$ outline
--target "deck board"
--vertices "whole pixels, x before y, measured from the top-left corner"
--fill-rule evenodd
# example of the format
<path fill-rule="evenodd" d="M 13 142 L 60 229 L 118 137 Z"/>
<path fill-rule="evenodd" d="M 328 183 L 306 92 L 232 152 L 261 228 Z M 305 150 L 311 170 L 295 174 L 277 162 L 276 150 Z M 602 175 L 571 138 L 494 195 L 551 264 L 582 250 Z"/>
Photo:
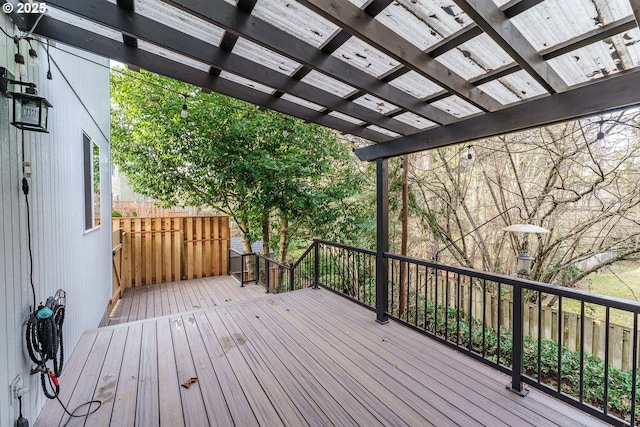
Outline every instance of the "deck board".
<path fill-rule="evenodd" d="M 111 314 L 108 325 L 113 325 L 151 318 L 176 314 L 257 298 L 265 297 L 265 288 L 259 285 L 246 285 L 242 288 L 238 281 L 229 276 L 216 276 L 197 279 L 131 288 L 126 289 Z"/>
<path fill-rule="evenodd" d="M 534 389 L 525 399 L 507 391 L 508 377 L 425 336 L 394 322 L 384 325 L 376 324 L 374 313 L 326 290 L 304 290 L 275 295 L 265 294 L 262 288 L 259 298 L 224 303 L 211 297 L 217 306 L 101 328 L 84 334 L 63 373 L 62 396 L 71 409 L 85 401 L 98 398 L 104 403 L 95 414 L 89 415 L 85 425 L 93 427 L 114 425 L 227 426 L 327 425 L 342 426 L 429 426 L 477 425 L 552 426 L 607 425 Z M 65 425 L 68 419 L 53 400 L 43 410 L 43 418 L 36 421 L 38 427 L 51 425 L 49 414 L 55 414 L 56 425 Z M 179 386 L 191 377 L 199 378 L 189 389 Z M 163 287 L 158 295 L 168 295 L 179 290 Z M 233 301 L 245 289 L 237 287 L 238 294 L 227 294 Z M 200 279 L 192 285 L 207 286 L 207 280 Z M 67 425 L 83 425 L 84 420 L 78 419 Z"/>

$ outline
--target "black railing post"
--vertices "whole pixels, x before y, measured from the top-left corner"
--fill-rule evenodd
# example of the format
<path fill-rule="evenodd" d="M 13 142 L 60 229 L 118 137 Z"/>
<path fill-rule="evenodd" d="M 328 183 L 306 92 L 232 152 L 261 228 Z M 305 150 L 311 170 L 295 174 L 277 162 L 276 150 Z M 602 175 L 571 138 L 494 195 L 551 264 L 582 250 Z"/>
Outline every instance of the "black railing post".
<path fill-rule="evenodd" d="M 244 275 L 246 264 L 246 257 L 244 253 L 239 257 L 241 257 L 240 276 L 241 283 L 241 287 L 244 287 L 245 280 Z"/>
<path fill-rule="evenodd" d="M 295 281 L 295 268 L 293 263 L 290 263 L 289 266 L 289 290 L 291 291 L 295 290 L 294 279 Z"/>
<path fill-rule="evenodd" d="M 320 263 L 319 248 L 319 242 L 316 240 L 314 240 L 314 277 L 313 288 L 315 289 L 319 289 L 318 285 L 319 283 L 319 267 Z"/>
<path fill-rule="evenodd" d="M 376 182 L 377 204 L 377 213 L 376 217 L 377 223 L 376 271 L 376 322 L 383 324 L 388 323 L 388 264 L 384 254 L 388 251 L 388 213 L 389 191 L 388 178 L 389 180 L 388 165 L 388 159 L 378 158 L 376 161 Z"/>
<path fill-rule="evenodd" d="M 524 397 L 529 391 L 524 388 L 522 380 L 523 358 L 523 343 L 524 333 L 523 310 L 523 300 L 522 287 L 519 285 L 513 285 L 513 314 L 512 337 L 512 381 L 506 388 Z M 500 339 L 500 335 L 498 330 L 498 339 Z"/>
<path fill-rule="evenodd" d="M 270 293 L 270 261 L 266 258 L 264 258 L 265 264 L 265 279 L 266 293 Z"/>

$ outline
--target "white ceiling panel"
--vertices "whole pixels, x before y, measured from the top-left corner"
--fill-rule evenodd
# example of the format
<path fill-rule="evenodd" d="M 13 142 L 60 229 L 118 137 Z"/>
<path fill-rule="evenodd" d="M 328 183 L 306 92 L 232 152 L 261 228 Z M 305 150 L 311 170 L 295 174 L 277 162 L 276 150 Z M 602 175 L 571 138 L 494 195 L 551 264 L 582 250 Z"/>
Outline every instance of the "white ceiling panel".
<path fill-rule="evenodd" d="M 302 80 L 304 82 L 312 85 L 327 92 L 331 93 L 340 97 L 345 97 L 356 91 L 356 89 L 324 74 L 314 71 L 309 72 Z"/>
<path fill-rule="evenodd" d="M 300 66 L 300 64 L 272 51 L 243 38 L 239 38 L 233 49 L 233 53 L 272 69 L 287 75 L 292 75 Z"/>
<path fill-rule="evenodd" d="M 355 37 L 352 37 L 331 55 L 373 76 L 379 76 L 398 66 L 399 63 L 385 54 Z"/>
<path fill-rule="evenodd" d="M 294 36 L 315 47 L 319 47 L 326 43 L 333 34 L 337 32 L 339 28 L 327 20 L 314 13 L 307 8 L 294 1 L 286 0 L 259 0 L 256 5 L 253 11 L 253 15 Z"/>

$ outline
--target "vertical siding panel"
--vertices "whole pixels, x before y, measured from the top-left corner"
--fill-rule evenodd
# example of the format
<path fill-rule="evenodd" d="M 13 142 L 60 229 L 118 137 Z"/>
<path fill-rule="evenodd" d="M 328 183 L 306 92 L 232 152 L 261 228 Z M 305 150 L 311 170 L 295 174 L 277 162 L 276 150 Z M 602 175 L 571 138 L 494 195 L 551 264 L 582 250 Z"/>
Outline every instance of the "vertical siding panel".
<path fill-rule="evenodd" d="M 31 162 L 31 173 L 29 198 L 33 255 L 33 275 L 37 302 L 63 288 L 67 293 L 67 309 L 64 327 L 65 352 L 70 355 L 84 329 L 97 327 L 108 305 L 111 291 L 111 224 L 103 222 L 110 214 L 109 123 L 109 88 L 108 69 L 56 49 L 51 48 L 53 81 L 45 80 L 46 65 L 28 66 L 24 80 L 36 83 L 40 95 L 46 97 L 54 106 L 49 115 L 49 134 L 24 131 L 24 160 Z M 23 400 L 23 414 L 34 423 L 45 401 L 37 377 L 29 375 L 29 364 L 24 359 L 22 326 L 32 308 L 33 296 L 29 282 L 29 261 L 27 239 L 26 202 L 21 190 L 22 133 L 11 125 L 11 99 L 0 97 L 0 205 L 2 213 L 0 220 L 0 255 L 3 260 L 0 269 L 0 285 L 3 295 L 0 305 L 0 371 L 0 383 L 6 386 L 19 373 L 31 390 Z M 82 183 L 82 132 L 83 128 L 101 148 L 101 199 L 103 226 L 84 234 Z M 0 393 L 0 425 L 13 425 L 18 414 L 17 403 L 11 401 L 10 393 Z M 13 69 L 15 47 L 11 39 L 0 37 L 0 64 Z M 0 15 L 0 26 L 11 34 L 18 32 L 5 14 Z M 33 45 L 41 59 L 46 57 L 41 41 L 34 41 Z M 105 60 L 92 56 L 92 60 L 107 65 Z M 27 46 L 23 40 L 21 50 L 26 52 Z"/>

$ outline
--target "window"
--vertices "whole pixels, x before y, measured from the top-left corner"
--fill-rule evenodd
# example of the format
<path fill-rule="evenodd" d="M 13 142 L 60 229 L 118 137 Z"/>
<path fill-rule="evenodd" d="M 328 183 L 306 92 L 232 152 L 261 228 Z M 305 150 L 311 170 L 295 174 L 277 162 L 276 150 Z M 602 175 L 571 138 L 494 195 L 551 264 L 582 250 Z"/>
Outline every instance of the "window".
<path fill-rule="evenodd" d="M 100 224 L 100 148 L 87 134 L 83 132 L 83 169 L 84 191 L 84 213 L 85 231 L 97 228 Z"/>

